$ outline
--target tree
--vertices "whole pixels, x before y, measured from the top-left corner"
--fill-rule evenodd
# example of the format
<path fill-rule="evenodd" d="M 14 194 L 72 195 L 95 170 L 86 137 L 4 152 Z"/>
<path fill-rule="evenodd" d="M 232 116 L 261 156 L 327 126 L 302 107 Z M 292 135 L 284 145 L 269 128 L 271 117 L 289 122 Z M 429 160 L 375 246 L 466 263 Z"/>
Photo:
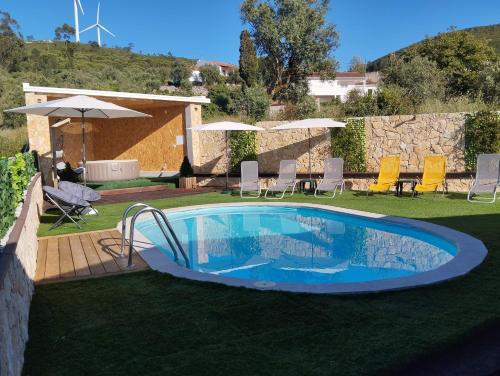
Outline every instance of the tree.
<path fill-rule="evenodd" d="M 436 63 L 424 57 L 416 56 L 409 61 L 399 57 L 392 58 L 390 62 L 383 72 L 383 84 L 395 85 L 400 87 L 403 95 L 411 102 L 415 108 L 429 98 L 443 99 L 445 94 L 446 78 L 445 73 L 438 69 Z"/>
<path fill-rule="evenodd" d="M 171 74 L 171 79 L 174 85 L 178 87 L 179 86 L 180 86 L 182 82 L 188 80 L 191 75 L 191 71 L 188 66 L 184 63 L 180 61 L 176 60 L 173 65 L 172 67 Z"/>
<path fill-rule="evenodd" d="M 330 56 L 331 51 L 338 46 L 338 35 L 333 25 L 327 23 L 325 18 L 328 7 L 328 0 L 244 0 L 241 7 L 242 20 L 250 25 L 251 33 L 259 55 L 266 57 L 266 66 L 269 70 L 268 92 L 274 96 L 279 96 L 289 100 L 290 96 L 290 91 L 298 88 L 300 93 L 307 93 L 307 76 L 313 72 L 318 72 L 324 77 L 333 77 L 337 64 Z M 298 94 L 292 93 L 293 98 L 298 98 Z"/>
<path fill-rule="evenodd" d="M 21 39 L 18 31 L 20 27 L 16 20 L 11 17 L 9 13 L 0 11 L 0 65 L 10 72 L 17 70 L 19 66 L 19 63 L 25 59 L 24 41 Z"/>
<path fill-rule="evenodd" d="M 447 94 L 450 96 L 456 96 L 465 95 L 474 97 L 479 94 L 477 91 L 477 81 L 481 72 L 491 63 L 498 60 L 495 50 L 488 45 L 486 40 L 480 39 L 465 31 L 456 31 L 440 34 L 435 37 L 427 39 L 420 43 L 409 48 L 405 52 L 403 56 L 407 58 L 417 55 L 423 56 L 436 63 L 437 68 L 444 71 L 447 77 L 448 82 L 447 87 Z"/>
<path fill-rule="evenodd" d="M 257 80 L 258 67 L 258 63 L 255 46 L 251 38 L 250 34 L 247 30 L 243 30 L 240 35 L 240 46 L 239 50 L 240 54 L 239 61 L 239 69 L 240 75 L 246 84 L 246 85 L 250 87 L 256 84 Z"/>
<path fill-rule="evenodd" d="M 63 25 L 56 28 L 54 32 L 55 32 L 55 37 L 54 39 L 58 41 L 63 40 L 68 41 L 73 37 L 75 36 L 75 28 L 65 23 Z"/>
<path fill-rule="evenodd" d="M 8 12 L 5 12 L 0 10 L 0 35 L 7 36 L 20 36 L 19 31 L 20 27 L 17 21 L 13 18 L 11 16 Z M 16 33 L 17 30 L 17 35 Z"/>
<path fill-rule="evenodd" d="M 354 56 L 350 61 L 348 70 L 352 72 L 366 73 L 366 63 L 363 58 L 362 58 L 358 56 Z"/>
<path fill-rule="evenodd" d="M 221 83 L 222 79 L 221 74 L 220 76 L 219 70 L 216 66 L 207 64 L 207 65 L 202 66 L 200 70 L 200 74 L 204 85 L 209 87 L 217 84 Z"/>

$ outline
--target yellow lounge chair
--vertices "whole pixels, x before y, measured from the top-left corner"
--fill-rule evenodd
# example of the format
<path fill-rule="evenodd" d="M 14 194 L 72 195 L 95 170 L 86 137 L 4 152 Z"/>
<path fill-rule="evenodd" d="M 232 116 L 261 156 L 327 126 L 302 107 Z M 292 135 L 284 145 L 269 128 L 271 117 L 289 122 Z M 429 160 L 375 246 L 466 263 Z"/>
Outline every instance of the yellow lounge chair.
<path fill-rule="evenodd" d="M 370 184 L 367 193 L 372 192 L 388 192 L 392 186 L 396 185 L 399 177 L 400 167 L 400 156 L 388 156 L 382 158 L 380 162 L 380 168 L 378 178 L 375 183 Z"/>
<path fill-rule="evenodd" d="M 413 197 L 418 193 L 429 192 L 436 192 L 440 186 L 442 189 L 444 195 L 445 191 L 446 181 L 445 182 L 446 174 L 446 170 L 447 156 L 436 155 L 434 156 L 426 156 L 424 159 L 424 170 L 422 180 L 414 187 Z"/>

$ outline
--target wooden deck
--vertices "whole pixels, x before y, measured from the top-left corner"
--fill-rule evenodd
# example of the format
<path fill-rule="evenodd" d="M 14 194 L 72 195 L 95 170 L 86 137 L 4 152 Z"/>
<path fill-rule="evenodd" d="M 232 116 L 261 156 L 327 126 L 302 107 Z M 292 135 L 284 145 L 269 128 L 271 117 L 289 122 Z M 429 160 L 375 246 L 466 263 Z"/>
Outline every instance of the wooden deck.
<path fill-rule="evenodd" d="M 134 269 L 130 270 L 126 268 L 127 259 L 121 259 L 117 257 L 120 253 L 121 235 L 117 230 L 108 230 L 79 234 L 40 238 L 35 279 L 37 284 L 72 280 L 104 276 L 108 275 L 149 269 L 147 265 L 137 253 L 133 254 Z"/>

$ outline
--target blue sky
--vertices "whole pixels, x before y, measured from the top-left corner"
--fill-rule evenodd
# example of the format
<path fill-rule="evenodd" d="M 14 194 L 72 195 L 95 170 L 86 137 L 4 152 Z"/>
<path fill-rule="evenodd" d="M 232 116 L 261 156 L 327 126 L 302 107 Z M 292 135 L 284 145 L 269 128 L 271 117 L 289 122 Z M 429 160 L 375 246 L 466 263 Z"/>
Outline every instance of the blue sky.
<path fill-rule="evenodd" d="M 225 61 L 234 63 L 238 62 L 239 34 L 243 27 L 239 13 L 240 0 L 101 0 L 101 23 L 118 36 L 113 38 L 105 33 L 102 42 L 111 46 L 118 45 L 125 46 L 130 42 L 134 44 L 134 50 L 149 53 L 172 53 L 177 56 Z M 331 0 L 328 21 L 335 24 L 340 35 L 340 47 L 332 53 L 341 64 L 342 69 L 346 68 L 352 56 L 356 55 L 371 60 L 446 29 L 452 25 L 463 28 L 500 22 L 500 0 Z M 52 39 L 54 28 L 65 22 L 73 25 L 73 0 L 0 0 L 0 9 L 8 12 L 20 22 L 23 35 L 32 35 L 37 39 Z M 95 22 L 98 0 L 81 0 L 86 14 L 80 17 L 81 29 Z M 82 41 L 96 40 L 95 30 L 82 34 Z"/>

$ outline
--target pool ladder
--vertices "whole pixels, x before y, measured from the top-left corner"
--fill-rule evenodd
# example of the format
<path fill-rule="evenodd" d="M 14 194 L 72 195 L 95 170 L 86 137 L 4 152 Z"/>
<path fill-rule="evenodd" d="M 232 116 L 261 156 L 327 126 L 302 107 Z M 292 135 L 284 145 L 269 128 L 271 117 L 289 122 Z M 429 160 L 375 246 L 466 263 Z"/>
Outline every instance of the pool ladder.
<path fill-rule="evenodd" d="M 142 214 L 147 213 L 151 213 L 173 252 L 174 256 L 174 261 L 178 262 L 178 253 L 180 252 L 188 269 L 190 266 L 189 260 L 169 221 L 164 212 L 159 209 L 143 203 L 137 203 L 128 207 L 125 211 L 122 217 L 122 237 L 120 258 L 126 258 L 124 251 L 126 239 L 126 233 L 127 217 L 131 210 L 136 208 L 140 208 L 133 216 L 130 222 L 129 231 L 129 244 L 128 261 L 127 268 L 133 268 L 134 266 L 132 260 L 135 226 L 137 218 Z M 171 239 L 169 236 L 170 233 Z"/>

